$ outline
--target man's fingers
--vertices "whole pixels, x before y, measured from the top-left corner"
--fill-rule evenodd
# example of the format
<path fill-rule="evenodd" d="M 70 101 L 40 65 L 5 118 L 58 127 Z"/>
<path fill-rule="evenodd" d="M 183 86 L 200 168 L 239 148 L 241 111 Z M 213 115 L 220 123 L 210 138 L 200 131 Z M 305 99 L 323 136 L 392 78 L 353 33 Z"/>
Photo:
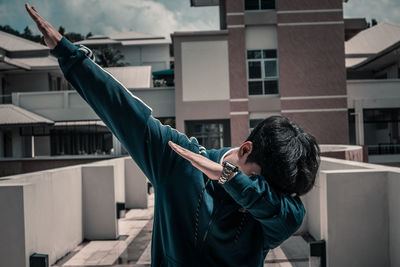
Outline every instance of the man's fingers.
<path fill-rule="evenodd" d="M 192 160 L 192 156 L 191 156 L 193 152 L 190 151 L 176 144 L 171 141 L 168 142 L 168 143 L 171 148 L 178 154 L 184 158 L 190 161 Z"/>
<path fill-rule="evenodd" d="M 28 13 L 35 22 L 37 21 L 37 18 L 36 13 L 35 15 L 33 11 L 27 2 L 25 5 L 25 6 Z"/>

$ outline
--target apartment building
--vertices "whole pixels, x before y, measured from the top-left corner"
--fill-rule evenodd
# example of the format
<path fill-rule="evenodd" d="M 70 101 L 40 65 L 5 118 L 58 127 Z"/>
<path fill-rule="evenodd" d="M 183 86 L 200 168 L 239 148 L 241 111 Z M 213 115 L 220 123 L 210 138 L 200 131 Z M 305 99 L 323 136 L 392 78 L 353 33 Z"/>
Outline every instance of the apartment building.
<path fill-rule="evenodd" d="M 149 66 L 135 66 L 107 69 L 130 90 L 153 108 L 153 115 L 163 121 L 176 125 L 177 129 L 191 136 L 196 136 L 202 144 L 209 148 L 238 145 L 247 137 L 251 129 L 264 118 L 274 115 L 283 115 L 300 124 L 305 130 L 314 134 L 321 144 L 349 144 L 365 145 L 369 147 L 370 161 L 379 163 L 400 162 L 398 121 L 399 115 L 399 26 L 386 23 L 382 23 L 366 29 L 365 20 L 343 20 L 342 1 L 255 1 L 243 0 L 221 1 L 192 0 L 190 4 L 196 8 L 215 4 L 220 10 L 220 30 L 213 31 L 179 32 L 172 34 L 175 62 L 174 76 L 175 87 L 153 87 L 151 76 L 155 66 L 167 67 L 167 56 L 160 52 L 160 59 L 136 61 L 129 63 L 140 65 L 150 61 Z M 23 39 L 2 33 L 1 38 L 2 59 L 0 63 L 1 91 L 4 103 L 9 103 L 41 117 L 35 119 L 42 124 L 22 130 L 14 124 L 14 130 L 6 129 L 5 123 L 1 127 L 1 157 L 26 157 L 50 155 L 124 154 L 124 149 L 116 139 L 81 98 L 63 79 L 55 59 L 50 56 L 47 48 Z M 149 47 L 155 47 L 155 42 L 160 42 L 167 47 L 165 39 L 132 33 L 110 36 L 94 36 L 80 43 L 88 46 L 116 44 L 123 48 L 125 41 L 138 49 L 140 43 L 149 42 Z M 22 131 L 26 137 L 20 138 Z M 162 66 L 156 62 L 164 62 Z"/>
<path fill-rule="evenodd" d="M 395 164 L 400 162 L 400 87 L 400 25 L 396 25 L 383 22 L 359 33 L 345 43 L 346 51 L 347 86 L 348 97 L 350 140 L 352 144 L 364 145 L 368 146 L 370 162 Z"/>
<path fill-rule="evenodd" d="M 56 156 L 119 155 L 124 152 L 119 141 L 115 138 L 104 124 L 63 77 L 56 58 L 51 55 L 49 50 L 46 46 L 0 31 L 0 130 L 0 158 L 29 158 L 42 156 Z M 154 94 L 162 89 L 150 89 L 153 85 L 152 76 L 152 65 L 142 66 L 111 67 L 106 69 L 129 89 L 136 88 L 139 96 L 143 90 L 147 89 L 146 94 Z M 166 115 L 173 116 L 170 111 L 162 110 Z M 165 90 L 158 94 L 162 95 L 172 90 Z M 173 110 L 173 102 L 169 101 L 169 107 Z M 163 56 L 158 62 L 164 60 Z"/>
<path fill-rule="evenodd" d="M 124 57 L 123 62 L 130 66 L 151 66 L 153 71 L 157 71 L 170 69 L 170 49 L 171 41 L 164 37 L 131 31 L 120 33 L 112 34 L 108 36 L 102 35 L 93 35 L 86 39 L 75 43 L 84 45 L 92 49 L 99 50 L 103 48 L 111 48 L 120 51 Z"/>
<path fill-rule="evenodd" d="M 298 123 L 307 131 L 315 135 L 319 142 L 325 144 L 345 144 L 349 143 L 344 42 L 344 27 L 342 1 L 296 1 L 236 0 L 224 1 L 192 0 L 191 4 L 195 7 L 214 5 L 219 6 L 220 14 L 220 30 L 199 32 L 177 32 L 173 34 L 175 65 L 175 82 L 176 124 L 178 129 L 190 135 L 200 136 L 202 142 L 211 146 L 228 145 L 237 145 L 244 141 L 253 127 L 264 118 L 277 114 L 281 114 Z"/>

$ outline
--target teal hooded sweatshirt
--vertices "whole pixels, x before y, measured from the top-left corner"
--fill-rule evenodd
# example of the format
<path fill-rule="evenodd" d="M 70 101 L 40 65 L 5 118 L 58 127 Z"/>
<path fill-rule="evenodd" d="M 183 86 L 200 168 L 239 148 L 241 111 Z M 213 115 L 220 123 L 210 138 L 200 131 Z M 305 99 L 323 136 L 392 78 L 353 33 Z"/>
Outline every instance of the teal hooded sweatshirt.
<path fill-rule="evenodd" d="M 151 115 L 151 109 L 128 90 L 110 74 L 95 63 L 91 51 L 83 46 L 75 46 L 63 37 L 51 53 L 57 57 L 61 68 L 66 78 L 70 82 L 80 95 L 93 109 L 122 144 L 153 185 L 155 194 L 154 220 L 151 252 L 152 266 L 263 266 L 263 262 L 269 250 L 276 247 L 293 234 L 300 226 L 305 215 L 305 209 L 299 197 L 291 197 L 275 191 L 262 176 L 256 175 L 249 177 L 239 171 L 233 178 L 223 185 L 210 179 L 184 159 L 171 150 L 167 143 L 170 140 L 215 162 L 221 162 L 222 156 L 232 148 L 224 148 L 217 150 L 207 150 L 199 145 L 195 138 L 190 138 L 168 126 L 163 125 Z"/>

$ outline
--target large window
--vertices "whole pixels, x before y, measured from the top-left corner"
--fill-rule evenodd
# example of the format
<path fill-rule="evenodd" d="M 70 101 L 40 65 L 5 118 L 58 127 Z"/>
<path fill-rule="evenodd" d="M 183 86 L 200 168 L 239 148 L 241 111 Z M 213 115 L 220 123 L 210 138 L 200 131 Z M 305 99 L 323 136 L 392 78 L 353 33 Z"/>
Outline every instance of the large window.
<path fill-rule="evenodd" d="M 275 9 L 275 0 L 245 0 L 245 10 L 258 10 L 271 9 Z"/>
<path fill-rule="evenodd" d="M 185 124 L 186 132 L 189 137 L 193 136 L 196 137 L 200 144 L 208 149 L 216 148 L 215 149 L 221 148 L 226 146 L 230 146 L 230 129 L 229 120 L 217 120 L 213 121 L 186 121 Z"/>
<path fill-rule="evenodd" d="M 279 94 L 278 77 L 278 72 L 277 49 L 267 49 L 265 50 L 248 50 L 247 53 L 248 84 L 249 95 L 262 95 Z"/>
<path fill-rule="evenodd" d="M 97 125 L 82 125 L 72 126 L 61 126 L 55 127 L 50 131 L 51 149 L 51 155 L 77 155 L 100 154 L 110 154 L 112 147 L 112 134 L 105 126 Z"/>
<path fill-rule="evenodd" d="M 369 154 L 400 154 L 400 109 L 365 109 L 363 113 L 364 117 L 364 128 L 365 144 L 368 145 Z"/>

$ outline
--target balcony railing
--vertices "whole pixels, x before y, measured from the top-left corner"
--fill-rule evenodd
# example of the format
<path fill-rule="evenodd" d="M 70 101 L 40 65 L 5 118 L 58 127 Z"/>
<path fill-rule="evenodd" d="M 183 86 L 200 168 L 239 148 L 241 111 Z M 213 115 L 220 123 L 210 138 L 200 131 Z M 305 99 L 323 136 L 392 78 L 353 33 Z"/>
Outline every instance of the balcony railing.
<path fill-rule="evenodd" d="M 377 145 L 368 145 L 368 154 L 371 155 L 375 155 L 394 154 L 400 154 L 400 144 L 386 143 L 381 143 Z"/>

